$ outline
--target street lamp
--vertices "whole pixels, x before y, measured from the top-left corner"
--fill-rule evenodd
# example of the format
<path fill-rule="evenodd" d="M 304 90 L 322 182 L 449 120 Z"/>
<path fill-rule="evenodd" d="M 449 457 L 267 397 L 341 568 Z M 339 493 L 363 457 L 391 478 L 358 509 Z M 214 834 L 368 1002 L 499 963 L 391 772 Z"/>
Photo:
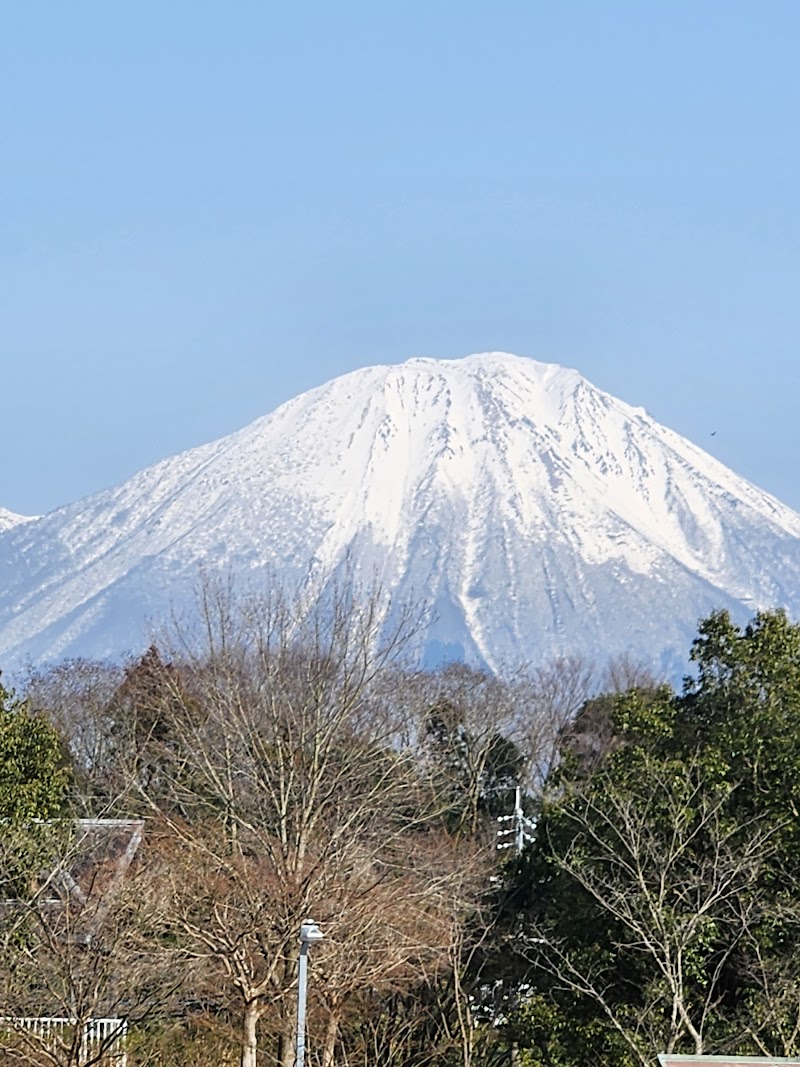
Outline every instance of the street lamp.
<path fill-rule="evenodd" d="M 307 959 L 309 945 L 322 940 L 324 936 L 317 924 L 310 920 L 306 920 L 300 927 L 300 946 L 298 980 L 297 1022 L 295 1067 L 304 1067 L 305 1049 L 305 1026 L 307 975 Z"/>

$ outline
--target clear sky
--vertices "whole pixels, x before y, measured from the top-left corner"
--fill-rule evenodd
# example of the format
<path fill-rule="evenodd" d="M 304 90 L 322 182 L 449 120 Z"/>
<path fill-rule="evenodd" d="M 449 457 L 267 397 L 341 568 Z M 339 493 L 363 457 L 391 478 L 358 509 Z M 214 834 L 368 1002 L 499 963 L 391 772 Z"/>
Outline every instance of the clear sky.
<path fill-rule="evenodd" d="M 356 367 L 426 355 L 445 358 L 498 348 L 575 367 L 595 384 L 648 411 L 784 501 L 800 509 L 800 369 L 800 4 L 795 0 L 546 0 L 337 0 L 333 2 L 28 0 L 0 5 L 0 507 L 32 515 L 117 483 L 153 461 L 230 432 L 306 389 Z"/>

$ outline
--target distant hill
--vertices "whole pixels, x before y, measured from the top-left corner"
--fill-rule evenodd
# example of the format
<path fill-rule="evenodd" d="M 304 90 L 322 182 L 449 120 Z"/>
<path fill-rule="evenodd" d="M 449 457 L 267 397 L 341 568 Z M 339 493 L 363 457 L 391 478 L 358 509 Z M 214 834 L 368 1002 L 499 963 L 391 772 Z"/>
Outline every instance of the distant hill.
<path fill-rule="evenodd" d="M 422 603 L 433 620 L 416 649 L 422 662 L 459 658 L 496 670 L 575 651 L 598 659 L 625 651 L 679 670 L 700 617 L 721 606 L 742 618 L 761 606 L 782 606 L 800 614 L 800 516 L 646 414 L 595 388 L 574 371 L 498 352 L 449 361 L 426 359 L 356 371 L 303 394 L 235 434 L 158 463 L 120 485 L 28 522 L 0 521 L 0 667 L 80 655 L 113 657 L 145 647 L 149 622 L 191 597 L 200 568 L 235 572 L 256 583 L 272 568 L 291 586 L 348 564 L 365 581 L 376 575 L 393 598 Z"/>

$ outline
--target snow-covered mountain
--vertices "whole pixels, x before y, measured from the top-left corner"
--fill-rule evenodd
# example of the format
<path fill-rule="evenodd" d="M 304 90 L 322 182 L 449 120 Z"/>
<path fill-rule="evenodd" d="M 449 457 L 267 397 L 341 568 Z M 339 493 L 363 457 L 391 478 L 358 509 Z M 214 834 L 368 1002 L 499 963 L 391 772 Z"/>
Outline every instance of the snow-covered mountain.
<path fill-rule="evenodd" d="M 30 521 L 30 517 L 22 516 L 2 508 L 0 508 L 0 533 L 12 527 L 24 522 Z"/>
<path fill-rule="evenodd" d="M 765 605 L 800 610 L 800 516 L 646 414 L 596 389 L 575 371 L 495 352 L 452 361 L 425 359 L 359 370 L 305 393 L 233 435 L 155 464 L 126 483 L 0 533 L 0 667 L 77 655 L 115 656 L 144 647 L 149 625 L 194 594 L 199 568 L 238 572 L 256 581 L 271 568 L 292 586 L 347 564 L 366 580 L 375 575 L 396 599 L 425 603 L 433 620 L 418 651 L 428 662 L 457 657 L 496 669 L 576 651 L 602 660 L 623 651 L 672 666 L 683 663 L 698 620 L 714 607 L 728 607 L 740 618 Z"/>

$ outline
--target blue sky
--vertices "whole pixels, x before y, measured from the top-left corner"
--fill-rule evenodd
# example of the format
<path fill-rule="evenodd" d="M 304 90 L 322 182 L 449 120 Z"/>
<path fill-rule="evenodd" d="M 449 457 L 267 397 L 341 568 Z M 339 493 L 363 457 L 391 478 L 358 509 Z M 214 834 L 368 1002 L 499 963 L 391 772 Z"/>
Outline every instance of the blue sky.
<path fill-rule="evenodd" d="M 0 506 L 28 514 L 44 511 L 120 481 L 157 459 L 231 432 L 305 389 L 360 366 L 424 355 L 450 357 L 497 348 L 575 367 L 597 385 L 647 410 L 789 504 L 800 508 L 798 389 L 800 342 L 800 5 L 793 0 L 645 3 L 640 0 L 322 2 L 44 2 L 29 0 L 0 10 L 0 365 L 4 382 L 0 450 Z"/>

